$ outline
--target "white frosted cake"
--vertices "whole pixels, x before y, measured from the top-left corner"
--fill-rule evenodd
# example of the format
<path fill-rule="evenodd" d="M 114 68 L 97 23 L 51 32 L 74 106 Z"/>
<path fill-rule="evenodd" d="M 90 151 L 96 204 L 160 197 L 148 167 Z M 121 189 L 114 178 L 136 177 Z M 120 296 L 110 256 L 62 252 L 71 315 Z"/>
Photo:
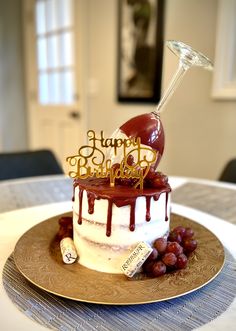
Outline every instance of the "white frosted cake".
<path fill-rule="evenodd" d="M 167 236 L 169 231 L 170 201 L 170 188 L 167 177 L 156 170 L 164 149 L 164 132 L 160 117 L 151 113 L 136 116 L 122 125 L 112 138 L 105 139 L 102 131 L 100 136 L 96 136 L 95 132 L 91 130 L 87 133 L 89 144 L 79 149 L 79 154 L 68 158 L 74 168 L 71 173 L 74 177 L 73 212 L 73 240 L 79 257 L 77 262 L 86 267 L 100 272 L 115 273 L 122 273 L 122 265 L 139 243 L 145 242 L 151 246 L 156 239 Z M 100 150 L 105 147 L 110 149 L 107 157 L 98 162 L 96 151 L 100 152 L 99 156 L 104 155 Z M 113 160 L 118 154 L 120 158 L 118 162 Z M 81 173 L 81 169 L 85 170 L 85 175 Z M 89 150 L 88 155 L 83 151 Z M 93 162 L 88 163 L 88 159 Z"/>
<path fill-rule="evenodd" d="M 171 190 L 167 181 L 167 177 L 159 174 L 160 183 L 159 187 L 144 187 L 143 191 L 130 186 L 118 185 L 111 187 L 108 179 L 95 178 L 77 179 L 74 182 L 73 223 L 73 237 L 75 246 L 79 256 L 78 262 L 82 265 L 91 269 L 98 271 L 110 273 L 122 273 L 121 269 L 121 265 L 138 243 L 143 241 L 152 244 L 155 239 L 167 235 L 169 230 L 170 200 L 169 194 Z"/>

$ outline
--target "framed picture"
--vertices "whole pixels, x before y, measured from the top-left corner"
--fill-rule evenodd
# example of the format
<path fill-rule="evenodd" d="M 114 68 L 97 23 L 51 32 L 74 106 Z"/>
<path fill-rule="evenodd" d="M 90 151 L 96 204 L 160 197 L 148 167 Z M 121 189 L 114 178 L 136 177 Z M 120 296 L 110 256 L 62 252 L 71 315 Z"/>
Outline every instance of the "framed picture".
<path fill-rule="evenodd" d="M 118 101 L 123 102 L 133 102 L 156 103 L 160 100 L 162 72 L 163 44 L 163 26 L 164 4 L 164 0 L 118 0 L 119 4 L 118 39 Z"/>

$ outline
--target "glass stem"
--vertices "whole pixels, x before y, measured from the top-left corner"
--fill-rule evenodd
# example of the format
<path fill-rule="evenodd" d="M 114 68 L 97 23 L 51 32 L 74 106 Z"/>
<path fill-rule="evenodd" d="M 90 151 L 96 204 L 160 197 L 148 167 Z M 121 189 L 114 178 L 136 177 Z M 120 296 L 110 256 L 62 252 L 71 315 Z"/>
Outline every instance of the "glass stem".
<path fill-rule="evenodd" d="M 189 66 L 180 62 L 179 66 L 169 85 L 167 89 L 164 93 L 161 99 L 156 108 L 153 112 L 156 115 L 163 111 L 164 107 L 171 96 L 176 89 L 178 85 L 182 79 L 187 70 L 188 68 L 189 70 Z"/>

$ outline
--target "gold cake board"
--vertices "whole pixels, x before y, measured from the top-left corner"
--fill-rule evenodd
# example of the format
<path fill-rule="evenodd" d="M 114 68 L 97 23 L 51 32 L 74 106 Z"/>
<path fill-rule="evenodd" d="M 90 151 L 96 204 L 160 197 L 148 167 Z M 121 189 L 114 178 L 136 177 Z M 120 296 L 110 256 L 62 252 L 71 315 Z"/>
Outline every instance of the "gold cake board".
<path fill-rule="evenodd" d="M 55 240 L 55 236 L 58 230 L 58 219 L 62 216 L 71 216 L 71 212 L 65 214 L 56 216 L 40 223 L 29 230 L 20 238 L 15 247 L 14 258 L 17 267 L 24 277 L 41 289 L 62 297 L 74 300 L 99 304 L 122 305 L 139 304 L 155 302 L 171 299 L 190 293 L 202 287 L 210 282 L 219 274 L 223 267 L 225 258 L 224 249 L 218 238 L 210 231 L 203 226 L 189 219 L 179 215 L 171 214 L 171 228 L 180 225 L 192 228 L 198 241 L 198 248 L 190 257 L 188 263 L 187 268 L 173 272 L 157 278 L 150 278 L 139 276 L 129 279 L 125 276 L 121 274 L 111 274 L 99 272 L 86 268 L 77 263 L 66 265 L 62 261 L 59 245 Z"/>

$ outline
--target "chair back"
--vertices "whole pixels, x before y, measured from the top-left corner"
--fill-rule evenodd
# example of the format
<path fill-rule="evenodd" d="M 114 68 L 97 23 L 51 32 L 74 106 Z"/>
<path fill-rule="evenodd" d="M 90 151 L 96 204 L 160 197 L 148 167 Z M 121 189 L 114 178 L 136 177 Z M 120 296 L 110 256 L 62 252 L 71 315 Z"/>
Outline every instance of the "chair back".
<path fill-rule="evenodd" d="M 233 159 L 229 161 L 224 168 L 219 178 L 220 181 L 228 182 L 232 183 L 236 183 L 236 159 Z"/>
<path fill-rule="evenodd" d="M 57 174 L 63 174 L 63 170 L 53 153 L 49 150 L 38 150 L 36 151 L 31 151 L 8 153 L 0 153 L 0 180 L 13 179 L 17 178 L 37 176 Z"/>

